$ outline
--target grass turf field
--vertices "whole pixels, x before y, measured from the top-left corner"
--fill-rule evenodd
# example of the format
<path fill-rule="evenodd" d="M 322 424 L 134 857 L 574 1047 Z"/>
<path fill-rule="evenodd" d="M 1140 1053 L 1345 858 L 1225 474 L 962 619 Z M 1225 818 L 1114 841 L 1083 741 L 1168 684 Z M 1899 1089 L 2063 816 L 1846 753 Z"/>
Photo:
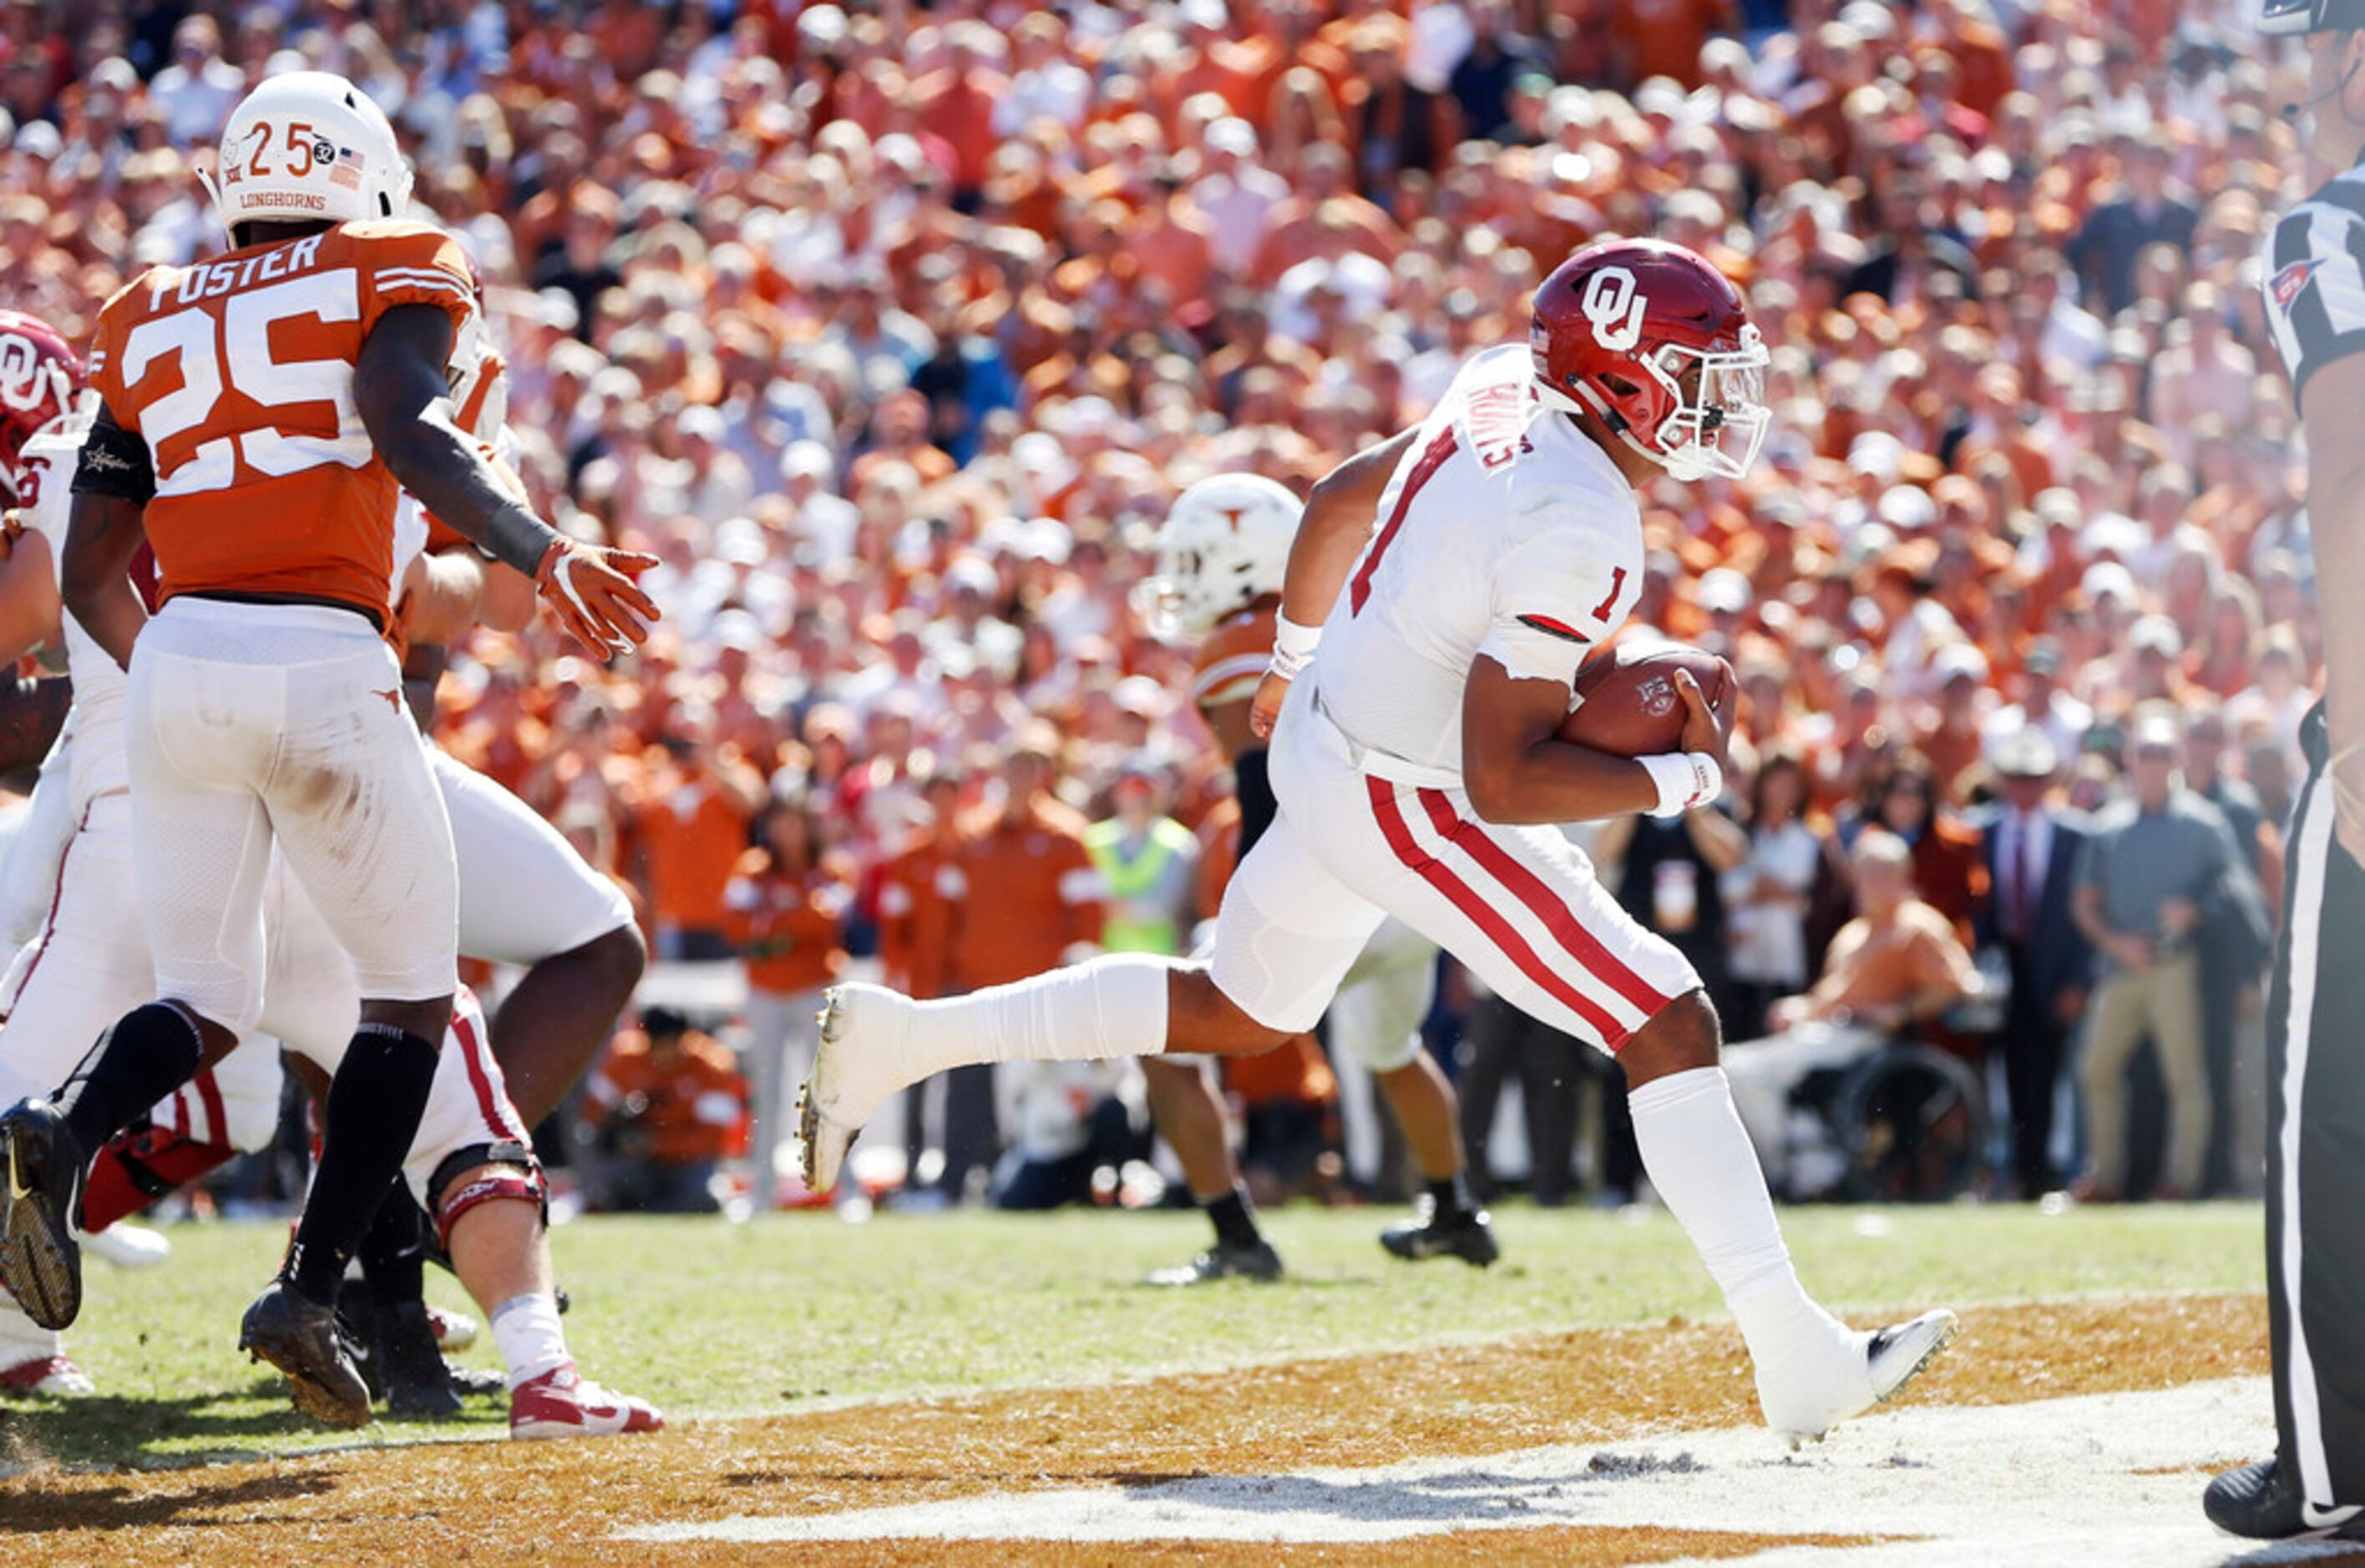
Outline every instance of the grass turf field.
<path fill-rule="evenodd" d="M 853 1226 L 821 1215 L 779 1215 L 737 1227 L 717 1220 L 588 1219 L 554 1234 L 558 1272 L 575 1299 L 567 1332 L 586 1372 L 656 1401 L 672 1419 L 806 1414 L 833 1405 L 987 1389 L 1085 1385 L 1126 1378 L 1720 1316 L 1716 1294 L 1677 1228 L 1662 1213 L 1633 1216 L 1512 1206 L 1497 1214 L 1506 1260 L 1484 1274 L 1450 1260 L 1408 1267 L 1384 1257 L 1373 1238 L 1395 1211 L 1291 1209 L 1266 1216 L 1294 1276 L 1283 1284 L 1156 1292 L 1136 1282 L 1202 1245 L 1205 1225 L 1194 1214 L 888 1216 Z M 278 1225 L 175 1226 L 174 1258 L 138 1274 L 91 1265 L 90 1296 L 70 1344 L 103 1392 L 94 1401 L 0 1406 L 0 1471 L 46 1462 L 71 1468 L 187 1464 L 346 1447 L 355 1439 L 309 1427 L 289 1410 L 275 1379 L 234 1352 L 237 1317 L 285 1245 Z M 1785 1226 L 1810 1289 L 1847 1312 L 2074 1296 L 2256 1291 L 2260 1285 L 2261 1222 L 2255 1205 L 2037 1212 L 2016 1208 L 1791 1211 Z M 381 1424 L 360 1435 L 363 1443 L 500 1433 L 501 1406 L 478 1400 L 466 1422 L 437 1428 Z M 465 1307 L 454 1281 L 430 1272 L 431 1298 Z M 465 1359 L 494 1364 L 482 1341 Z"/>

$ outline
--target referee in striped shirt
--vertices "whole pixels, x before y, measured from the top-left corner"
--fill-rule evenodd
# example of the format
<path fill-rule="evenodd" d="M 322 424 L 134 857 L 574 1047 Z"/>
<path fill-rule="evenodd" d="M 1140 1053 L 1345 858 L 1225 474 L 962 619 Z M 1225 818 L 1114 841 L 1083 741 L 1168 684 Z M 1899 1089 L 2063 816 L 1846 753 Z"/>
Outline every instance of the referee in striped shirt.
<path fill-rule="evenodd" d="M 2357 1195 L 2365 1193 L 2365 0 L 2266 0 L 2259 28 L 2268 36 L 2303 36 L 2310 67 L 2305 100 L 2289 111 L 2312 158 L 2337 174 L 2277 224 L 2263 265 L 2266 314 L 2301 408 L 2307 449 L 2309 510 L 2324 626 L 2326 692 L 2302 726 L 2310 769 L 2289 836 L 2283 919 L 2270 993 L 2268 1271 L 2278 1451 L 2273 1459 L 2218 1475 L 2206 1491 L 2204 1511 L 2221 1529 L 2255 1540 L 2330 1535 L 2365 1538 L 2365 1226 L 2357 1220 Z"/>

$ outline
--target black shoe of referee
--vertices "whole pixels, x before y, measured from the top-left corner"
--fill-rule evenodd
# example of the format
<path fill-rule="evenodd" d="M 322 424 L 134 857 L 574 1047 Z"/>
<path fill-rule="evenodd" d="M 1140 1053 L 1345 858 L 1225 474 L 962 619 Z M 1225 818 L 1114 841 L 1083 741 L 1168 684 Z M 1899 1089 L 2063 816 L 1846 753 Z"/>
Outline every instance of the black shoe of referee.
<path fill-rule="evenodd" d="M 2365 1540 L 2365 1514 L 2338 1525 L 2316 1526 L 2305 1521 L 2302 1486 L 2274 1458 L 2223 1473 L 2212 1480 L 2203 1495 L 2203 1511 L 2213 1525 L 2227 1534 L 2251 1540 L 2276 1540 L 2308 1539 Z"/>

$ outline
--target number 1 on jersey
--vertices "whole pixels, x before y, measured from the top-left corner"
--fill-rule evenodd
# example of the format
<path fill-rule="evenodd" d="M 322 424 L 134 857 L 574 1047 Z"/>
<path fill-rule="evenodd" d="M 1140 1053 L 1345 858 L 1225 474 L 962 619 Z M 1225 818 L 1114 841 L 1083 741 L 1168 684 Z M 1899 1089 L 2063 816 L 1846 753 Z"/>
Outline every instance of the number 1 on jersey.
<path fill-rule="evenodd" d="M 1614 568 L 1613 575 L 1608 590 L 1601 603 L 1591 611 L 1592 618 L 1600 622 L 1607 622 L 1621 592 L 1627 577 L 1627 569 L 1620 566 Z"/>

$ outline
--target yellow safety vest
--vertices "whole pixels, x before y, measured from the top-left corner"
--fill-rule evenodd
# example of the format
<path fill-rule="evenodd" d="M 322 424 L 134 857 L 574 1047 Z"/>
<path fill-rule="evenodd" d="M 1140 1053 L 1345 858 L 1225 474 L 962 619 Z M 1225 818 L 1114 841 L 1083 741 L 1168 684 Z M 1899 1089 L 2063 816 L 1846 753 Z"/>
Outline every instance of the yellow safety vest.
<path fill-rule="evenodd" d="M 1119 819 L 1094 824 L 1084 834 L 1087 851 L 1108 888 L 1112 902 L 1120 906 L 1155 895 L 1175 859 L 1196 847 L 1191 832 L 1171 818 L 1161 817 L 1151 823 L 1133 858 L 1126 858 L 1120 846 L 1126 831 Z M 1105 921 L 1102 946 L 1108 951 L 1175 955 L 1181 948 L 1180 924 L 1171 914 L 1146 917 L 1114 912 Z"/>

